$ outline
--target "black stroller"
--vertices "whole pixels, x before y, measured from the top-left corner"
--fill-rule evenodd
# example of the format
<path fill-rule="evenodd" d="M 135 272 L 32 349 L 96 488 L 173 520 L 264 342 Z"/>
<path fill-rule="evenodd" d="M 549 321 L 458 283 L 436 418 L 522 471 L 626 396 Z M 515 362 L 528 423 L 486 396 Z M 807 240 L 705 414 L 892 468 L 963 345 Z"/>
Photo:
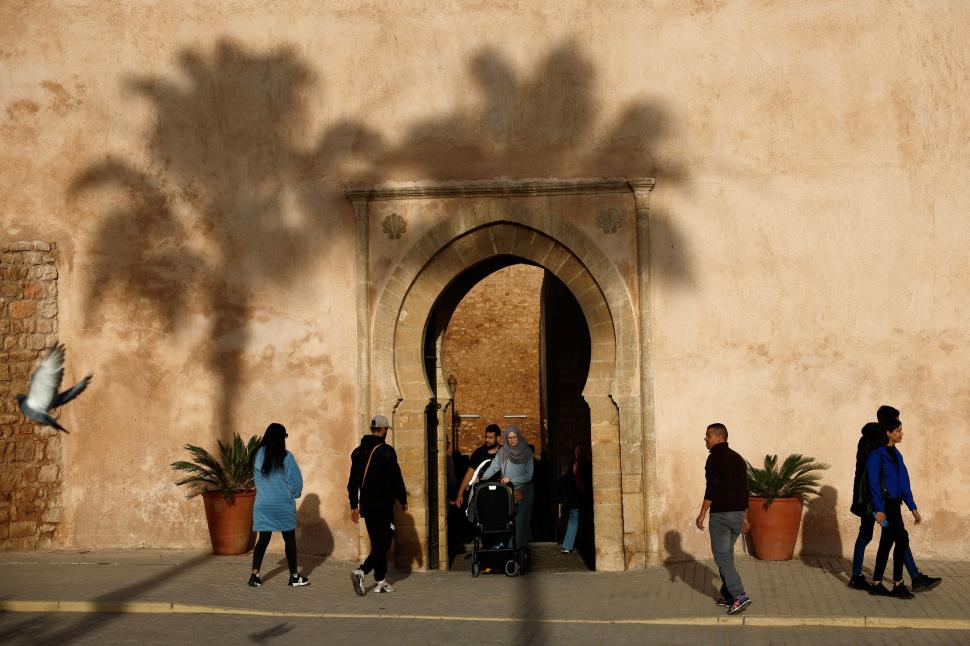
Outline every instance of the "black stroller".
<path fill-rule="evenodd" d="M 522 570 L 524 558 L 524 548 L 516 545 L 516 512 L 513 489 L 505 484 L 493 482 L 481 482 L 473 485 L 467 513 L 468 517 L 475 530 L 471 567 L 472 577 L 481 575 L 483 559 L 500 561 L 505 558 L 504 568 L 505 574 L 511 577 L 518 576 Z"/>

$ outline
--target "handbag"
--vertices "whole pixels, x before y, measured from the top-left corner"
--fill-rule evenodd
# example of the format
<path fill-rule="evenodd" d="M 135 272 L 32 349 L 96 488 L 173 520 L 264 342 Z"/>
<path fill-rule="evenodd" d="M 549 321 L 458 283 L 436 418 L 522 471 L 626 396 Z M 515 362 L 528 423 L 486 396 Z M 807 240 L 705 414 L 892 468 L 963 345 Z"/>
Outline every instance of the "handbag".
<path fill-rule="evenodd" d="M 516 504 L 520 504 L 524 501 L 525 493 L 523 490 L 515 489 L 514 485 L 509 485 L 513 487 L 513 497 Z M 508 459 L 506 459 L 505 464 L 508 464 Z M 504 464 L 503 467 L 504 470 Z"/>

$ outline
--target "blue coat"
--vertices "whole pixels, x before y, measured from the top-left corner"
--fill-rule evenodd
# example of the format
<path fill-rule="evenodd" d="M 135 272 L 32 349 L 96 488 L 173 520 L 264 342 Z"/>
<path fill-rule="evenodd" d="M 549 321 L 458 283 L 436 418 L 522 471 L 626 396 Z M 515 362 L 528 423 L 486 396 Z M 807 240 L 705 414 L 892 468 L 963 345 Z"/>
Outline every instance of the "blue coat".
<path fill-rule="evenodd" d="M 260 447 L 255 456 L 254 465 L 255 486 L 257 491 L 253 512 L 253 531 L 287 531 L 296 529 L 296 511 L 295 498 L 301 497 L 303 485 L 302 473 L 292 454 L 287 450 L 283 463 L 283 469 L 271 471 L 267 476 L 261 472 L 265 449 Z"/>
<path fill-rule="evenodd" d="M 883 446 L 873 450 L 869 455 L 866 464 L 866 472 L 871 495 L 871 504 L 874 511 L 885 513 L 883 487 L 886 493 L 885 498 L 902 500 L 910 510 L 915 510 L 916 506 L 912 493 L 908 471 L 903 460 L 902 455 L 897 449 L 898 467 L 890 456 L 887 447 Z"/>

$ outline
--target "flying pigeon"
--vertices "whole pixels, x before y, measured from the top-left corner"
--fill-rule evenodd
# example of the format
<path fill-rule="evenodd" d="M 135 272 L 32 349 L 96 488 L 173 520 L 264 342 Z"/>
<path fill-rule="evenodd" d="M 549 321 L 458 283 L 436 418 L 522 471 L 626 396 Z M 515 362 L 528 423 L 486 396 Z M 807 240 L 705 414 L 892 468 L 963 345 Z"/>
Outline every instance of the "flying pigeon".
<path fill-rule="evenodd" d="M 58 394 L 64 371 L 64 357 L 65 349 L 63 344 L 57 344 L 41 361 L 31 378 L 28 395 L 17 394 L 16 398 L 21 410 L 27 418 L 43 425 L 51 426 L 62 432 L 68 432 L 48 412 L 61 406 L 75 398 L 83 392 L 92 379 L 92 375 L 87 376 L 71 388 Z"/>

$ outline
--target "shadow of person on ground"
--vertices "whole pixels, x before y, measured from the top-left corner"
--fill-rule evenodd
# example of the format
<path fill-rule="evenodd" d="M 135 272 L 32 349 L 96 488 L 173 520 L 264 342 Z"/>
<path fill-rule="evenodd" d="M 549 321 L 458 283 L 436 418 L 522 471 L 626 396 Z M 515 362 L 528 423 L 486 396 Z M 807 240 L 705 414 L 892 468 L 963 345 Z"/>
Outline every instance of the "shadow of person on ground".
<path fill-rule="evenodd" d="M 680 532 L 671 529 L 665 534 L 664 545 L 667 556 L 663 563 L 668 572 L 670 582 L 674 582 L 679 578 L 685 583 L 701 594 L 708 597 L 716 597 L 718 593 L 720 582 L 718 575 L 707 566 L 698 562 L 695 556 L 684 551 L 682 547 L 682 538 Z"/>
<path fill-rule="evenodd" d="M 851 568 L 851 563 L 843 557 L 841 533 L 838 522 L 838 492 L 834 487 L 826 485 L 820 488 L 819 496 L 807 503 L 807 509 L 803 518 L 801 531 L 802 535 L 802 543 L 799 558 L 805 563 L 837 575 L 844 575 L 845 582 L 849 580 L 847 573 Z"/>
<path fill-rule="evenodd" d="M 396 508 L 394 517 L 395 531 L 393 542 L 393 552 L 389 559 L 389 563 L 395 571 L 397 580 L 405 580 L 416 566 L 420 568 L 424 566 L 423 544 L 417 534 L 414 517 L 409 511 L 402 511 Z"/>
<path fill-rule="evenodd" d="M 334 539 L 333 534 L 321 513 L 321 500 L 317 494 L 312 493 L 305 496 L 298 510 L 298 519 L 297 540 L 301 555 L 300 559 L 304 575 L 308 576 L 332 554 L 334 549 Z"/>

